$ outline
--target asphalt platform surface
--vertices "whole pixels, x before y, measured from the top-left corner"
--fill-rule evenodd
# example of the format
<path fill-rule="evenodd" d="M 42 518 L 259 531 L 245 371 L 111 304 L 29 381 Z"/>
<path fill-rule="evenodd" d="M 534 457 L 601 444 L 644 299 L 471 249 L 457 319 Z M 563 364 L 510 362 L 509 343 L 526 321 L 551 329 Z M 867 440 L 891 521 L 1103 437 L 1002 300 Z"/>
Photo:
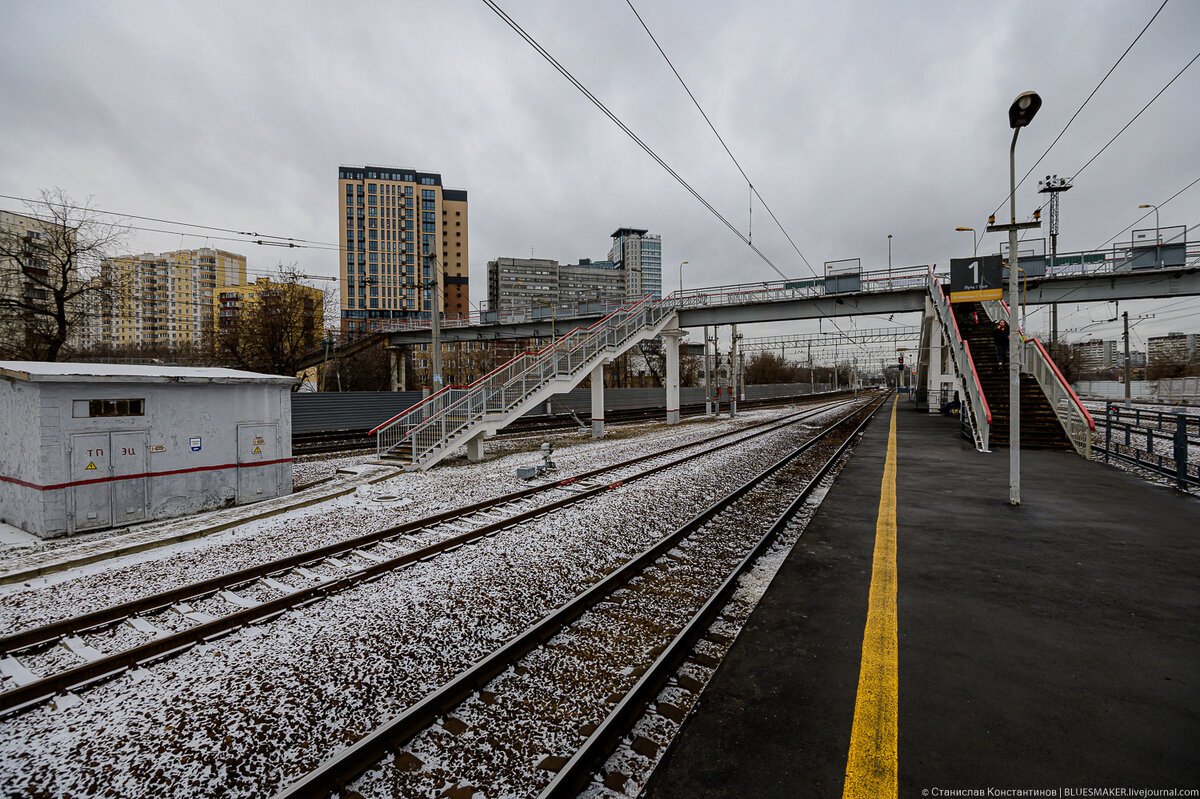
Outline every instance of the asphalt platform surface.
<path fill-rule="evenodd" d="M 1022 451 L 1021 506 L 1008 505 L 1008 450 L 982 455 L 958 435 L 958 420 L 915 413 L 902 398 L 897 419 L 898 796 L 942 796 L 965 789 L 1054 789 L 1059 797 L 1081 788 L 1200 788 L 1200 499 L 1146 483 L 1135 476 L 1070 453 Z M 716 797 L 842 797 L 867 611 L 872 556 L 889 428 L 890 403 L 881 410 L 654 773 L 644 795 L 653 799 Z"/>

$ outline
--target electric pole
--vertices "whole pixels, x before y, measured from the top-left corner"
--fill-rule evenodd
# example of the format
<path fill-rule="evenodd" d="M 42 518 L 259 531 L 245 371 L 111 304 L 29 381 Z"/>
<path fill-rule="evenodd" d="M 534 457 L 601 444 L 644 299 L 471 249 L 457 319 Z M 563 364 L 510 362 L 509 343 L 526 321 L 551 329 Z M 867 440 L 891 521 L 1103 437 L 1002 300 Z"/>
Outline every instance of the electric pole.
<path fill-rule="evenodd" d="M 1129 316 L 1128 311 L 1123 312 L 1124 334 L 1124 372 L 1125 394 L 1125 408 L 1131 408 L 1131 365 L 1129 339 Z"/>
<path fill-rule="evenodd" d="M 1046 177 L 1044 181 L 1039 181 L 1039 193 L 1046 193 L 1050 195 L 1049 206 L 1049 228 L 1051 243 L 1051 256 L 1050 267 L 1056 266 L 1057 246 L 1057 238 L 1059 233 L 1060 217 L 1060 206 L 1059 195 L 1063 192 L 1070 190 L 1073 186 L 1068 179 L 1055 175 Z M 1051 303 L 1051 352 L 1052 358 L 1057 359 L 1058 340 L 1058 322 L 1057 303 Z"/>

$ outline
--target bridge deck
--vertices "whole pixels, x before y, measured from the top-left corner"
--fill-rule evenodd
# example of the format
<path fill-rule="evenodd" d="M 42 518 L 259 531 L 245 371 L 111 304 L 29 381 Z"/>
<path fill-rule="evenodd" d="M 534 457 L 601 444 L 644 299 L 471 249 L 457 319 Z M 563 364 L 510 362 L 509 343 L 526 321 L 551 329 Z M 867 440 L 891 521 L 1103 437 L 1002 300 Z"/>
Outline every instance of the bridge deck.
<path fill-rule="evenodd" d="M 1022 507 L 1008 506 L 1008 453 L 978 454 L 957 434 L 957 421 L 914 413 L 902 400 L 896 418 L 896 620 L 898 632 L 898 793 L 900 797 L 938 795 L 937 788 L 1200 787 L 1200 548 L 1200 502 L 1065 452 L 1022 452 Z M 647 797 L 837 797 L 843 794 L 859 687 L 877 524 L 889 437 L 889 415 L 881 413 L 760 603 L 651 779 Z M 866 718 L 867 741 L 879 730 Z"/>

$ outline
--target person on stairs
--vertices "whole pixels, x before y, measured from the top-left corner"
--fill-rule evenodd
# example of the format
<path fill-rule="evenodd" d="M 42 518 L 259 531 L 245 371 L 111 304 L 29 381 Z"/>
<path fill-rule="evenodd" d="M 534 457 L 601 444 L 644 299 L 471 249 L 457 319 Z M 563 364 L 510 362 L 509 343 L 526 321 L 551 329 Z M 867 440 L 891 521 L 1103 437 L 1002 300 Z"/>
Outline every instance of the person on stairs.
<path fill-rule="evenodd" d="M 1002 367 L 1006 365 L 1008 360 L 1009 340 L 1009 333 L 1008 326 L 1004 319 L 1000 319 L 996 324 L 993 335 L 996 351 L 998 365 Z"/>

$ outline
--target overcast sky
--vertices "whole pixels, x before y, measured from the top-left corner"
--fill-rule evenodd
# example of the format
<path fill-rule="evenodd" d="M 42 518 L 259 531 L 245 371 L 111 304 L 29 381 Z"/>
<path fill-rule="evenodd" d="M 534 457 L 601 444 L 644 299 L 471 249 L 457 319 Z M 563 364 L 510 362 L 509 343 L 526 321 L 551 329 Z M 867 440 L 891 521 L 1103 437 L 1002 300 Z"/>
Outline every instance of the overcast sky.
<path fill-rule="evenodd" d="M 471 299 L 486 299 L 486 262 L 497 257 L 602 258 L 617 226 L 645 227 L 663 236 L 664 289 L 677 289 L 681 260 L 687 287 L 775 279 L 777 275 L 478 0 L 334 3 L 274 2 L 69 2 L 8 0 L 0 8 L 0 194 L 27 197 L 54 186 L 103 209 L 329 243 L 338 241 L 337 169 L 340 164 L 408 166 L 442 173 L 444 185 L 469 190 Z M 889 232 L 894 265 L 941 263 L 971 253 L 971 236 L 955 226 L 982 227 L 1008 194 L 1008 105 L 1020 91 L 1038 90 L 1045 104 L 1018 144 L 1018 178 L 1031 167 L 1158 8 L 1161 2 L 730 2 L 638 0 L 635 5 L 757 188 L 815 271 L 829 260 L 859 257 L 867 269 L 887 266 Z M 749 233 L 749 188 L 623 0 L 501 0 L 503 8 L 744 234 Z M 1200 65 L 1192 66 L 1078 178 L 1063 200 L 1059 252 L 1100 247 L 1144 215 L 1139 203 L 1162 203 L 1200 176 Z M 1037 176 L 1074 174 L 1197 53 L 1200 2 L 1172 0 L 1017 194 L 1018 216 L 1025 219 L 1039 202 Z M 211 239 L 206 243 L 247 254 L 252 270 L 294 260 L 309 274 L 337 275 L 336 249 L 289 250 Z M 812 274 L 757 200 L 753 209 L 753 241 L 790 278 Z M 1200 302 L 1160 301 L 1121 307 L 1160 315 L 1137 326 L 1138 335 L 1200 328 Z M 1200 223 L 1199 184 L 1161 208 L 1162 227 Z M 205 245 L 203 236 L 135 232 L 128 246 L 134 253 Z M 1065 330 L 1114 315 L 1113 305 L 1086 307 L 1060 324 Z M 812 329 L 812 324 L 749 330 L 750 336 Z M 1116 324 L 1087 327 L 1097 338 L 1116 334 Z M 996 252 L 998 235 L 982 240 L 979 252 Z M 19 202 L 0 198 L 0 208 L 23 210 Z M 1155 227 L 1152 212 L 1137 227 Z"/>

